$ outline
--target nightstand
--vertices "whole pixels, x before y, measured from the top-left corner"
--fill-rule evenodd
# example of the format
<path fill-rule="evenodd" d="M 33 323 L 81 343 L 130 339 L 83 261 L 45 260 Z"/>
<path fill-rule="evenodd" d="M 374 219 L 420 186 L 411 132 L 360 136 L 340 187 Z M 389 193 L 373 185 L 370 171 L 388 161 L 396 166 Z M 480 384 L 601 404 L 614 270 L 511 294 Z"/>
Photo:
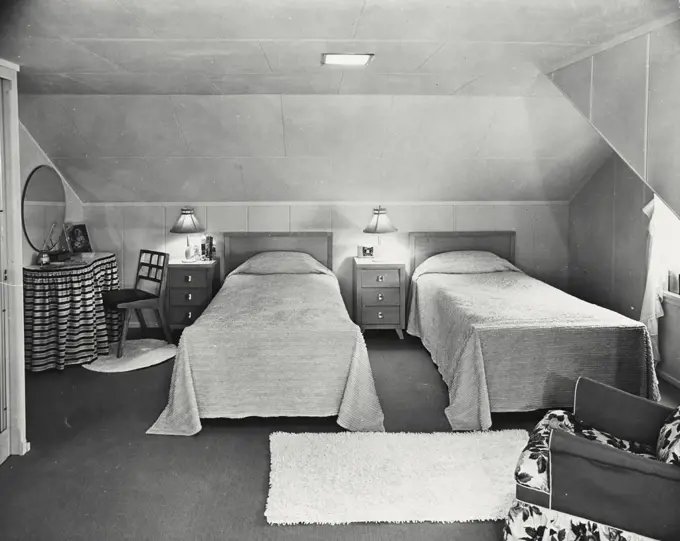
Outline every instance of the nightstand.
<path fill-rule="evenodd" d="M 219 260 L 199 261 L 194 262 L 170 261 L 168 265 L 167 304 L 167 311 L 169 324 L 172 330 L 183 329 L 192 324 L 201 314 L 211 301 L 219 289 L 220 285 L 220 269 Z"/>
<path fill-rule="evenodd" d="M 362 332 L 367 329 L 394 329 L 402 340 L 406 323 L 405 305 L 406 297 L 406 275 L 405 264 L 393 261 L 355 257 L 353 263 L 354 273 L 354 316 L 356 324 L 360 326 Z"/>

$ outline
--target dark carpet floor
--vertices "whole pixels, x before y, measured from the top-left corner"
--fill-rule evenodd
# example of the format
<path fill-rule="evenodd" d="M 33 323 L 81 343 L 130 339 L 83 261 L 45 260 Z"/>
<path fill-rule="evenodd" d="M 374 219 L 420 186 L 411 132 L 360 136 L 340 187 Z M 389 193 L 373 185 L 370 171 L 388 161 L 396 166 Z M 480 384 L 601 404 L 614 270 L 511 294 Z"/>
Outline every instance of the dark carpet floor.
<path fill-rule="evenodd" d="M 202 432 L 193 438 L 153 436 L 144 434 L 166 404 L 173 361 L 136 372 L 117 374 L 94 373 L 80 367 L 27 375 L 28 434 L 32 449 L 25 457 L 11 457 L 0 469 L 0 541 L 207 540 L 364 540 L 381 541 L 454 540 L 499 541 L 501 523 L 413 524 L 356 524 L 344 526 L 268 526 L 263 516 L 268 486 L 269 461 L 268 438 L 272 431 L 309 432 L 332 432 L 340 430 L 332 419 L 255 419 L 206 421 Z M 400 341 L 391 333 L 366 334 L 378 393 L 385 412 L 387 431 L 429 432 L 449 430 L 443 411 L 447 403 L 446 389 L 430 358 L 417 340 Z M 540 412 L 528 414 L 507 414 L 494 416 L 494 428 L 531 428 L 541 416 Z"/>

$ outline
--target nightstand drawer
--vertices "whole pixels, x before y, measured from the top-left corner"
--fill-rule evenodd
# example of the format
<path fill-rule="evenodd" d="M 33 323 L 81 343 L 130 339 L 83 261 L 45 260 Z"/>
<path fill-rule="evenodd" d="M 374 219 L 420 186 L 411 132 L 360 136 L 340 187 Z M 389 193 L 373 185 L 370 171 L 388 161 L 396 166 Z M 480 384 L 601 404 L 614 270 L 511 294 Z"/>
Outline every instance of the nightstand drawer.
<path fill-rule="evenodd" d="M 361 292 L 362 304 L 364 306 L 399 306 L 401 301 L 401 292 L 400 288 L 362 288 Z"/>
<path fill-rule="evenodd" d="M 202 311 L 200 307 L 195 308 L 189 307 L 170 307 L 168 311 L 169 313 L 169 325 L 182 325 L 186 326 L 190 325 L 198 318 Z"/>
<path fill-rule="evenodd" d="M 400 277 L 399 270 L 395 269 L 372 269 L 370 270 L 361 270 L 361 280 L 362 288 L 389 288 L 400 287 Z"/>
<path fill-rule="evenodd" d="M 193 288 L 171 288 L 169 291 L 169 302 L 170 306 L 201 306 L 209 300 L 210 292 L 207 288 L 203 289 Z"/>
<path fill-rule="evenodd" d="M 398 325 L 400 322 L 400 307 L 388 307 L 364 307 L 362 310 L 362 325 Z"/>
<path fill-rule="evenodd" d="M 173 269 L 169 276 L 169 287 L 192 288 L 202 288 L 208 286 L 208 272 L 204 269 Z"/>

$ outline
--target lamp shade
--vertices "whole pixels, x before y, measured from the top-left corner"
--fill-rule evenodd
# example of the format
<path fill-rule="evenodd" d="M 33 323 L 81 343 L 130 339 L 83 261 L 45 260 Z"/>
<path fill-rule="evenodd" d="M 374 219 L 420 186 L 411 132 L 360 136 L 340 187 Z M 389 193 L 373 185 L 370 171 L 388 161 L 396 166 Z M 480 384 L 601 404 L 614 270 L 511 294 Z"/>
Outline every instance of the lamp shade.
<path fill-rule="evenodd" d="M 201 226 L 194 214 L 194 209 L 192 208 L 186 207 L 181 209 L 181 214 L 176 223 L 169 232 L 175 233 L 190 234 L 199 233 L 205 231 L 205 228 Z"/>
<path fill-rule="evenodd" d="M 392 224 L 387 214 L 387 209 L 379 206 L 373 209 L 373 215 L 369 224 L 364 228 L 363 232 L 373 234 L 383 234 L 396 232 L 397 228 Z"/>

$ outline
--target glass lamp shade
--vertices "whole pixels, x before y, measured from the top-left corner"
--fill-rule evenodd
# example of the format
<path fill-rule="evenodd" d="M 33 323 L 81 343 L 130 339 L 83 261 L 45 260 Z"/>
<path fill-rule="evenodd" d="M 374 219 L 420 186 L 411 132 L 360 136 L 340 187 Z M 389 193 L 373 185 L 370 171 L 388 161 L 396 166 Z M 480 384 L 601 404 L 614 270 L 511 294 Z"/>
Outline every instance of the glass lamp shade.
<path fill-rule="evenodd" d="M 186 207 L 181 209 L 181 214 L 176 223 L 170 231 L 174 233 L 189 234 L 204 232 L 205 228 L 201 226 L 194 214 L 194 209 Z"/>
<path fill-rule="evenodd" d="M 372 218 L 368 225 L 364 228 L 363 232 L 371 234 L 383 234 L 396 232 L 397 228 L 392 223 L 386 213 L 387 209 L 381 206 L 374 208 Z"/>

